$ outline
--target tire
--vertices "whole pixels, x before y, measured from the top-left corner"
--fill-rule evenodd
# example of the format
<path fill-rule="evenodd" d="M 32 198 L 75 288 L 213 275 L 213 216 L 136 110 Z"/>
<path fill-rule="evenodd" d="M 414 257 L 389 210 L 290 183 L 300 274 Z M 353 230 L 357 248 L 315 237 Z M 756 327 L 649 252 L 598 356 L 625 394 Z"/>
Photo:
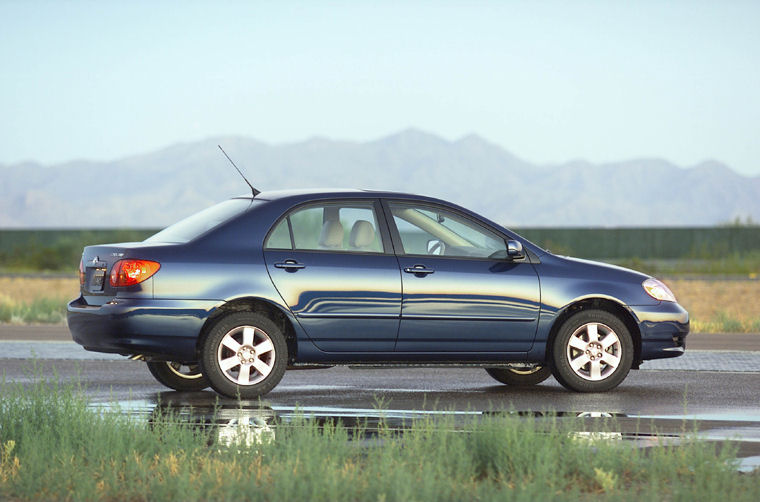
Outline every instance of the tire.
<path fill-rule="evenodd" d="M 512 386 L 530 386 L 539 384 L 548 378 L 552 373 L 550 368 L 546 366 L 535 366 L 535 367 L 523 370 L 514 368 L 486 368 L 487 373 L 496 380 L 504 384 Z"/>
<path fill-rule="evenodd" d="M 185 364 L 176 362 L 152 361 L 148 361 L 147 365 L 150 372 L 158 382 L 165 386 L 178 391 L 199 391 L 209 387 L 209 382 L 202 373 L 197 363 Z"/>
<path fill-rule="evenodd" d="M 616 387 L 624 380 L 631 368 L 633 359 L 633 343 L 629 330 L 619 318 L 609 312 L 600 310 L 584 310 L 569 317 L 560 328 L 552 344 L 553 375 L 565 387 L 576 392 L 601 392 L 610 390 Z"/>
<path fill-rule="evenodd" d="M 288 352 L 286 340 L 280 329 L 272 320 L 261 314 L 249 312 L 239 312 L 224 316 L 209 332 L 201 344 L 200 362 L 203 374 L 207 377 L 212 388 L 218 393 L 231 398 L 252 399 L 266 394 L 278 384 L 287 368 Z"/>

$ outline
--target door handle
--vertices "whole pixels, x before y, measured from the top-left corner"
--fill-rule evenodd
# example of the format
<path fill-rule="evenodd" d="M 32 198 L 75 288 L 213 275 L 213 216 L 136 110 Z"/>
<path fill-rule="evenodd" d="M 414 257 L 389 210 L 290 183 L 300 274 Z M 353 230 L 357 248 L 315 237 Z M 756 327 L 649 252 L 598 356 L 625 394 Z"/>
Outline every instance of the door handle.
<path fill-rule="evenodd" d="M 427 268 L 423 265 L 418 264 L 411 267 L 406 267 L 402 270 L 407 273 L 426 275 L 434 273 L 434 270 Z"/>
<path fill-rule="evenodd" d="M 288 259 L 283 262 L 278 262 L 273 265 L 278 268 L 295 271 L 296 270 L 305 268 L 305 265 L 297 262 L 297 261 L 292 259 Z"/>

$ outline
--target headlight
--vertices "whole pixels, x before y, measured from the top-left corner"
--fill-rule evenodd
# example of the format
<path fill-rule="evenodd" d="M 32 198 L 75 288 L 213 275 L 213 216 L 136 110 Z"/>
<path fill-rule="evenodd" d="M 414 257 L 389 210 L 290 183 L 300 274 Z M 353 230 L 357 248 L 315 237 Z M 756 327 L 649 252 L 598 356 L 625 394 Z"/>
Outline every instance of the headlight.
<path fill-rule="evenodd" d="M 670 289 L 665 284 L 658 280 L 653 278 L 649 278 L 642 283 L 642 285 L 647 294 L 656 300 L 676 302 L 676 298 Z"/>

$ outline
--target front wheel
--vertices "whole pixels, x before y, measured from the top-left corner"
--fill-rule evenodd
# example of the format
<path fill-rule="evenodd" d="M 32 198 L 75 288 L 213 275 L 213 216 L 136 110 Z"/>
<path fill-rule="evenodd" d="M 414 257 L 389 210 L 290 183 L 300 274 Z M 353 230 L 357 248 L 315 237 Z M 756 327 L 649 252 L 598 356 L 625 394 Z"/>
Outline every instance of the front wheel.
<path fill-rule="evenodd" d="M 553 372 L 556 379 L 568 389 L 580 392 L 602 392 L 615 388 L 625 379 L 632 365 L 633 357 L 633 343 L 629 330 L 619 318 L 609 312 L 600 310 L 586 310 L 577 313 L 568 318 L 560 328 L 552 346 Z"/>
<path fill-rule="evenodd" d="M 536 385 L 544 381 L 552 374 L 550 368 L 546 366 L 535 366 L 527 369 L 509 368 L 486 368 L 487 373 L 496 380 L 504 384 L 512 386 L 529 386 Z"/>
<path fill-rule="evenodd" d="M 209 387 L 209 382 L 202 373 L 197 363 L 184 363 L 169 361 L 147 361 L 147 367 L 156 380 L 163 385 L 172 389 L 180 391 L 199 391 Z"/>
<path fill-rule="evenodd" d="M 247 312 L 240 312 L 226 315 L 212 328 L 201 345 L 201 368 L 215 391 L 225 396 L 233 398 L 252 399 L 268 393 L 279 383 L 287 366 L 288 352 L 285 338 L 279 327 L 271 320 L 262 314 Z"/>

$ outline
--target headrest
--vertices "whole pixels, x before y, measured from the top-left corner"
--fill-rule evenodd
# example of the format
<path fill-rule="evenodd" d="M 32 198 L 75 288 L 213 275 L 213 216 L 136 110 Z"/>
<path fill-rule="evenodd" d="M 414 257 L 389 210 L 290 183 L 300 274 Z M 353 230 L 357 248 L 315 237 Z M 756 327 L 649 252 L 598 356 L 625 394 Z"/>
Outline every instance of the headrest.
<path fill-rule="evenodd" d="M 326 220 L 323 225 L 319 240 L 319 246 L 323 248 L 334 249 L 342 248 L 343 242 L 343 226 L 339 221 L 333 220 Z"/>
<path fill-rule="evenodd" d="M 369 221 L 363 220 L 359 220 L 354 223 L 351 231 L 349 241 L 349 245 L 354 248 L 364 248 L 372 245 L 375 241 L 375 231 L 373 226 Z"/>

